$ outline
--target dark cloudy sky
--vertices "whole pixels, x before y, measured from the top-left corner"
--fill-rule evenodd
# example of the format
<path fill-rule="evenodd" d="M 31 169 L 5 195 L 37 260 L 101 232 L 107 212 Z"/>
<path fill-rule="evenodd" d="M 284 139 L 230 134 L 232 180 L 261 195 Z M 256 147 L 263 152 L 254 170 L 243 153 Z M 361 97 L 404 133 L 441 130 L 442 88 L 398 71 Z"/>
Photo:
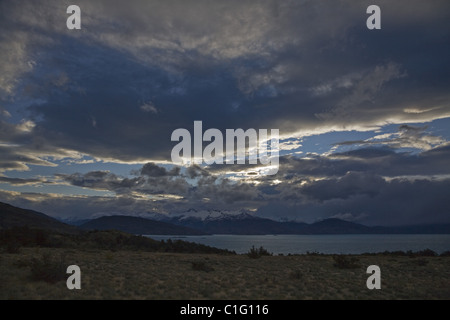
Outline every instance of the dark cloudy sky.
<path fill-rule="evenodd" d="M 450 222 L 450 5 L 449 1 L 353 1 L 286 1 L 183 0 L 163 1 L 3 1 L 0 6 L 0 201 L 41 211 L 54 216 L 83 218 L 113 213 L 143 215 L 149 212 L 169 213 L 185 211 L 189 208 L 252 212 L 257 216 L 310 222 L 329 217 L 337 217 L 370 225 L 389 225 Z M 193 132 L 194 120 L 202 120 L 204 128 L 280 129 L 280 168 L 275 176 L 246 175 L 247 167 L 228 165 L 178 167 L 171 164 L 171 132 L 180 127 Z M 66 7 L 72 3 L 81 7 L 82 30 L 68 30 Z M 368 30 L 366 8 L 373 3 L 381 7 L 381 30 Z"/>

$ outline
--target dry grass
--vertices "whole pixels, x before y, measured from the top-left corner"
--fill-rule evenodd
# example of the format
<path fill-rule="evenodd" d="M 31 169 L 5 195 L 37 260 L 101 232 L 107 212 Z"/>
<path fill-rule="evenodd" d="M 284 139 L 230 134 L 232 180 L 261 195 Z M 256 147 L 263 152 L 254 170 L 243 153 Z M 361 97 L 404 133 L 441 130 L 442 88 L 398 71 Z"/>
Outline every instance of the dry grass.
<path fill-rule="evenodd" d="M 335 262 L 333 256 L 317 255 L 277 256 L 263 256 L 259 259 L 251 259 L 246 255 L 228 255 L 133 252 L 126 251 L 49 249 L 45 248 L 22 248 L 19 254 L 1 253 L 0 258 L 0 299 L 450 299 L 450 257 L 427 257 L 413 258 L 406 256 L 364 255 L 357 256 L 360 266 L 352 269 L 341 269 L 334 266 Z M 53 284 L 31 279 L 29 262 L 44 255 L 49 254 L 56 257 L 64 253 L 66 263 L 80 265 L 82 290 L 68 290 L 64 280 Z M 381 269 L 382 290 L 370 290 L 366 288 L 366 267 L 373 264 L 379 265 Z"/>

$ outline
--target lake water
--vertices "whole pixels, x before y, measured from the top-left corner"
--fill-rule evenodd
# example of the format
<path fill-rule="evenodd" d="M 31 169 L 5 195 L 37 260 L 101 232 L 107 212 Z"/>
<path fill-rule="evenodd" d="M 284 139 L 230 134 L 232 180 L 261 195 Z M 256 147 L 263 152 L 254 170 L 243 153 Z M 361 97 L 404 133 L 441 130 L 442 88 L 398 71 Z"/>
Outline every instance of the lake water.
<path fill-rule="evenodd" d="M 410 250 L 415 251 L 423 250 L 428 248 L 438 253 L 445 251 L 450 250 L 450 235 L 431 235 L 427 234 L 413 235 L 384 235 L 375 235 L 221 235 L 187 236 L 148 235 L 148 237 L 158 240 L 168 239 L 189 241 L 219 248 L 231 250 L 237 253 L 247 253 L 252 246 L 258 247 L 262 246 L 275 254 L 300 254 L 308 252 L 316 252 L 328 254 L 347 254 L 374 253 L 388 251 L 406 251 Z"/>

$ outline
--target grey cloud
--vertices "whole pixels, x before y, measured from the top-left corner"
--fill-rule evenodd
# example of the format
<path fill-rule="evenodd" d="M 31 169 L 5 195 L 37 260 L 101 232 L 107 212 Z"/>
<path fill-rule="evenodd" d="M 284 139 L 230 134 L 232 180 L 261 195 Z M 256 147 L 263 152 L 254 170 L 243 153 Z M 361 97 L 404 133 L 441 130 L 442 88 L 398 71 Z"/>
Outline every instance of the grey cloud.
<path fill-rule="evenodd" d="M 414 148 L 422 150 L 430 150 L 430 149 L 445 145 L 447 141 L 441 137 L 430 134 L 426 132 L 427 126 L 417 127 L 404 124 L 399 127 L 399 132 L 391 134 L 383 134 L 366 140 L 350 141 L 346 141 L 335 144 L 339 146 L 346 145 L 352 145 L 356 144 L 360 146 L 379 145 L 386 145 L 395 148 Z"/>
<path fill-rule="evenodd" d="M 370 183 L 370 187 L 364 186 L 366 180 L 360 180 L 358 184 L 350 186 L 346 191 L 337 190 L 336 179 L 325 180 L 317 184 L 316 190 L 320 194 L 315 194 L 316 198 L 294 202 L 281 199 L 281 201 L 273 200 L 259 207 L 257 215 L 265 217 L 277 217 L 308 222 L 312 222 L 331 217 L 338 217 L 352 220 L 369 225 L 404 225 L 442 223 L 448 223 L 450 219 L 448 214 L 449 200 L 447 193 L 450 183 L 450 179 L 440 180 L 417 180 L 411 181 L 403 179 L 395 179 L 390 182 L 375 178 Z M 313 185 L 319 182 L 312 182 Z"/>
<path fill-rule="evenodd" d="M 245 167 L 237 166 L 176 168 L 169 170 L 150 162 L 132 177 L 122 177 L 110 172 L 95 171 L 85 174 L 68 174 L 56 176 L 72 185 L 115 192 L 119 198 L 47 198 L 40 202 L 32 194 L 22 203 L 76 210 L 103 212 L 116 208 L 136 213 L 155 201 L 158 210 L 171 210 L 176 206 L 235 205 L 267 208 L 274 214 L 298 215 L 306 219 L 348 214 L 371 222 L 382 221 L 391 204 L 400 219 L 425 220 L 417 209 L 426 205 L 436 211 L 432 218 L 444 220 L 445 197 L 439 187 L 448 188 L 442 176 L 449 174 L 449 147 L 444 139 L 404 123 L 420 123 L 450 116 L 449 93 L 450 49 L 448 45 L 450 10 L 449 1 L 378 1 L 382 11 L 382 30 L 369 32 L 365 26 L 367 3 L 351 1 L 192 1 L 77 1 L 82 9 L 82 30 L 73 33 L 65 27 L 67 1 L 44 1 L 0 1 L 0 70 L 0 154 L 0 171 L 28 170 L 30 165 L 54 166 L 53 159 L 76 158 L 86 154 L 100 160 L 139 162 L 169 160 L 172 147 L 171 134 L 177 128 L 193 129 L 193 121 L 202 120 L 205 128 L 280 128 L 280 135 L 297 137 L 340 130 L 373 130 L 387 123 L 403 124 L 398 133 L 374 140 L 357 142 L 363 149 L 304 158 L 282 156 L 278 175 L 271 177 L 248 177 L 242 181 L 219 178 L 219 174 Z M 155 196 L 161 194 L 178 196 L 175 200 L 143 201 L 142 195 Z M 416 154 L 394 152 L 403 147 L 420 149 Z M 4 182 L 19 185 L 26 180 L 3 177 Z M 428 176 L 425 180 L 400 180 L 402 176 Z M 401 212 L 402 201 L 407 202 L 405 212 Z M 196 184 L 187 183 L 186 178 L 194 178 Z M 440 181 L 433 181 L 433 175 L 440 176 Z M 415 198 L 408 203 L 408 194 Z M 252 178 L 260 185 L 250 184 Z"/>
<path fill-rule="evenodd" d="M 343 90 L 350 91 L 349 94 L 345 95 L 330 112 L 317 114 L 318 118 L 331 119 L 348 119 L 352 117 L 354 112 L 358 112 L 365 111 L 366 107 L 371 107 L 370 104 L 374 103 L 374 98 L 380 90 L 384 84 L 394 79 L 405 76 L 405 75 L 401 73 L 399 66 L 393 63 L 389 63 L 385 65 L 379 65 L 359 79 L 351 81 L 345 80 L 343 84 L 340 85 Z"/>
<path fill-rule="evenodd" d="M 361 195 L 365 195 L 372 197 L 379 193 L 381 187 L 384 183 L 384 179 L 379 176 L 371 174 L 353 172 L 349 172 L 343 176 L 344 177 L 316 181 L 306 185 L 305 187 L 301 188 L 301 192 L 306 195 L 315 199 L 322 200 L 320 201 L 336 198 L 346 199 L 352 196 Z"/>
<path fill-rule="evenodd" d="M 17 70 L 9 71 L 3 86 L 10 93 L 3 103 L 9 111 L 20 96 L 23 113 L 35 118 L 34 137 L 39 138 L 50 148 L 74 150 L 100 158 L 139 161 L 146 159 L 169 160 L 171 147 L 170 134 L 176 128 L 191 128 L 194 120 L 203 119 L 205 126 L 217 128 L 280 128 L 282 134 L 305 135 L 333 130 L 364 130 L 377 127 L 387 122 L 425 121 L 450 116 L 448 86 L 448 77 L 443 76 L 449 67 L 446 40 L 447 31 L 441 28 L 448 19 L 447 1 L 436 1 L 432 4 L 419 1 L 395 3 L 382 1 L 384 27 L 378 35 L 365 29 L 365 4 L 347 1 L 325 2 L 287 2 L 265 1 L 256 3 L 248 1 L 207 2 L 199 1 L 135 1 L 130 3 L 81 1 L 84 28 L 78 33 L 70 32 L 59 24 L 58 11 L 65 18 L 65 2 L 43 1 L 23 1 L 20 5 L 4 0 L 2 27 L 4 31 L 21 32 L 22 37 L 8 37 L 1 40 L 2 45 L 21 48 L 20 54 L 15 56 L 9 51 L 1 64 L 17 66 Z M 158 112 L 143 112 L 141 107 L 149 100 Z M 422 30 L 415 36 L 410 34 L 404 35 L 404 30 Z M 318 95 L 312 88 L 321 88 L 326 94 Z"/>
<path fill-rule="evenodd" d="M 184 174 L 181 173 L 181 167 L 175 166 L 172 169 L 168 170 L 164 167 L 158 165 L 152 162 L 146 164 L 141 168 L 140 173 L 142 175 L 155 178 L 169 176 L 186 176 L 192 179 L 198 177 L 204 176 L 208 176 L 209 172 L 198 165 L 194 164 L 186 168 Z"/>
<path fill-rule="evenodd" d="M 344 157 L 335 164 L 324 156 L 313 159 L 297 159 L 290 157 L 282 158 L 277 184 L 273 184 L 273 179 L 260 179 L 257 185 L 220 179 L 213 174 L 198 177 L 198 183 L 193 185 L 187 183 L 183 177 L 164 176 L 154 177 L 144 175 L 133 178 L 120 177 L 109 172 L 95 171 L 84 174 L 62 175 L 56 176 L 74 185 L 95 189 L 108 190 L 118 193 L 116 198 L 100 197 L 71 198 L 26 194 L 12 196 L 6 192 L 2 192 L 2 197 L 5 201 L 13 199 L 15 203 L 43 208 L 45 213 L 62 207 L 65 215 L 72 214 L 76 208 L 87 210 L 83 214 L 99 214 L 107 212 L 125 212 L 132 214 L 141 214 L 149 211 L 170 212 L 190 207 L 224 209 L 248 207 L 258 208 L 258 215 L 263 217 L 291 219 L 310 222 L 329 217 L 339 217 L 373 225 L 382 225 L 448 222 L 448 191 L 450 180 L 444 176 L 422 178 L 418 177 L 385 179 L 375 170 L 370 170 L 373 164 L 375 168 L 381 164 L 373 160 L 389 157 L 406 167 L 415 168 L 415 173 L 420 172 L 425 173 L 428 163 L 435 171 L 427 173 L 436 173 L 447 174 L 442 170 L 448 162 L 448 148 L 443 147 L 424 152 L 418 156 L 403 154 L 396 155 L 391 149 L 363 149 L 338 155 Z M 138 194 L 157 195 L 175 195 L 179 197 L 168 201 L 160 197 L 158 201 L 143 198 Z M 355 165 L 360 162 L 359 171 L 355 171 Z M 399 173 L 398 168 L 393 168 L 394 172 Z M 345 171 L 353 166 L 353 171 Z M 322 177 L 319 181 L 313 177 Z"/>
<path fill-rule="evenodd" d="M 279 177 L 290 179 L 295 176 L 312 176 L 316 177 L 333 176 L 342 176 L 351 171 L 358 171 L 377 174 L 383 176 L 422 175 L 443 175 L 450 174 L 450 168 L 445 164 L 450 158 L 450 146 L 444 144 L 444 146 L 425 151 L 418 154 L 413 154 L 405 152 L 396 152 L 395 150 L 387 148 L 363 148 L 345 152 L 335 153 L 325 156 L 318 155 L 305 158 L 299 158 L 288 156 L 280 158 L 280 164 Z"/>
<path fill-rule="evenodd" d="M 219 179 L 212 175 L 206 170 L 198 166 L 194 165 L 186 169 L 186 175 L 174 175 L 181 171 L 176 167 L 169 171 L 153 163 L 146 163 L 140 171 L 141 175 L 131 178 L 118 176 L 110 172 L 100 171 L 94 171 L 83 174 L 77 173 L 68 175 L 66 174 L 57 174 L 56 177 L 65 181 L 75 186 L 100 190 L 106 190 L 114 192 L 118 195 L 127 195 L 131 198 L 136 192 L 141 195 L 174 195 L 192 202 L 197 205 L 201 205 L 205 201 L 211 201 L 219 205 L 227 203 L 230 204 L 241 201 L 246 201 L 255 200 L 258 196 L 258 190 L 252 186 L 244 182 L 233 182 L 227 179 Z M 198 178 L 196 183 L 188 183 L 186 178 Z"/>
<path fill-rule="evenodd" d="M 168 175 L 166 168 L 158 166 L 154 163 L 148 163 L 144 165 L 141 170 L 141 174 L 144 175 L 154 177 L 160 177 Z"/>
<path fill-rule="evenodd" d="M 272 184 L 274 179 L 260 179 L 259 190 L 264 193 L 265 200 L 258 209 L 258 214 L 262 216 L 286 218 L 310 222 L 329 217 L 344 216 L 355 221 L 373 225 L 384 225 L 450 222 L 447 209 L 450 205 L 446 191 L 450 182 L 448 164 L 450 158 L 449 145 L 431 149 L 417 154 L 396 152 L 392 149 L 384 148 L 365 148 L 351 151 L 301 159 L 289 156 L 280 158 L 280 168 L 277 178 L 282 183 Z M 422 131 L 416 128 L 409 130 Z"/>
<path fill-rule="evenodd" d="M 102 171 L 95 171 L 84 174 L 77 173 L 68 175 L 66 174 L 57 174 L 56 177 L 60 178 L 73 185 L 76 186 L 100 190 L 107 190 L 112 191 L 118 193 L 116 194 L 128 193 L 130 189 L 135 188 L 144 183 L 143 179 L 139 177 L 133 178 L 127 178 L 119 177 L 113 173 Z"/>
<path fill-rule="evenodd" d="M 31 178 L 27 179 L 21 178 L 13 178 L 2 176 L 0 176 L 0 183 L 6 183 L 12 185 L 21 186 L 26 185 L 47 184 L 51 184 L 56 183 L 53 181 L 49 181 L 48 179 L 42 178 Z"/>
<path fill-rule="evenodd" d="M 202 176 L 208 176 L 209 174 L 209 172 L 198 165 L 195 164 L 190 166 L 186 169 L 186 174 L 190 179 Z"/>
<path fill-rule="evenodd" d="M 0 197 L 1 201 L 9 203 L 13 205 L 38 211 L 48 214 L 54 217 L 61 218 L 86 219 L 102 215 L 118 214 L 141 215 L 147 212 L 157 212 L 164 213 L 164 207 L 159 203 L 144 201 L 130 197 L 125 195 L 117 197 L 86 197 L 80 196 L 74 197 L 62 195 L 58 196 L 49 194 L 29 193 L 17 193 L 0 190 Z"/>
<path fill-rule="evenodd" d="M 25 152 L 28 150 L 23 150 L 19 147 L 11 146 L 5 146 L 7 147 L 0 146 L 0 151 L 1 155 L 0 160 L 0 172 L 15 170 L 20 171 L 25 171 L 29 170 L 28 165 L 49 166 L 55 166 L 53 163 L 43 159 L 36 155 L 31 152 Z"/>

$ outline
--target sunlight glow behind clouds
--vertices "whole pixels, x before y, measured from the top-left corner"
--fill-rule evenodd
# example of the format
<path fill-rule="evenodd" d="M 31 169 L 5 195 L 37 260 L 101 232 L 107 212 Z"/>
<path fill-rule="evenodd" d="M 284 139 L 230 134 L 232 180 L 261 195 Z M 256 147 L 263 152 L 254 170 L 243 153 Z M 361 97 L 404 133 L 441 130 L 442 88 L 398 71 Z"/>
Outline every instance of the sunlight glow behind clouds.
<path fill-rule="evenodd" d="M 438 191 L 447 184 L 449 128 L 437 120 L 450 118 L 448 27 L 450 8 L 448 1 L 379 1 L 383 14 L 383 29 L 371 33 L 365 28 L 366 4 L 353 1 L 249 1 L 77 1 L 82 11 L 82 30 L 71 32 L 65 26 L 67 1 L 38 0 L 34 1 L 2 1 L 0 8 L 0 146 L 1 200 L 33 201 L 57 214 L 74 214 L 76 208 L 90 214 L 112 210 L 107 201 L 115 194 L 114 205 L 128 212 L 146 211 L 145 201 L 155 204 L 154 210 L 166 212 L 192 206 L 251 208 L 259 214 L 277 216 L 284 213 L 272 208 L 281 201 L 287 215 L 360 217 L 366 221 L 382 221 L 382 217 L 364 207 L 386 201 L 385 210 L 400 211 L 399 198 L 425 190 L 435 190 L 434 218 L 444 220 L 443 210 L 448 204 Z M 208 128 L 280 129 L 280 173 L 272 178 L 254 174 L 259 169 L 240 166 L 179 169 L 175 175 L 170 162 L 170 134 L 176 128 L 191 128 L 194 120 L 202 120 Z M 143 175 L 143 169 L 149 162 L 161 176 Z M 411 207 L 411 216 L 417 218 L 421 215 Z M 400 193 L 397 200 L 385 191 Z M 431 200 L 418 197 L 425 207 Z M 402 177 L 423 177 L 406 182 Z M 69 197 L 79 191 L 84 197 Z M 61 197 L 54 196 L 60 186 Z"/>

